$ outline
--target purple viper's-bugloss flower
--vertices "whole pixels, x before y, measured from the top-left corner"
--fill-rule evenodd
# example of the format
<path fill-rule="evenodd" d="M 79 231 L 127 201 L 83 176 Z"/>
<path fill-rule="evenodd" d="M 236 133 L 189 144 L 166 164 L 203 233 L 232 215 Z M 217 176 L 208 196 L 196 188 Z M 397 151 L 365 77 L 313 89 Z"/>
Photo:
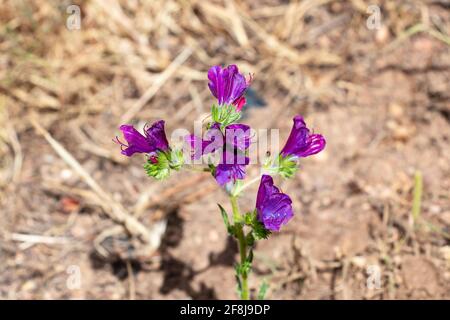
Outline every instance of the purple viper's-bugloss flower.
<path fill-rule="evenodd" d="M 238 179 L 242 180 L 243 179 L 245 178 L 245 165 L 231 164 L 220 164 L 216 167 L 215 174 L 215 178 L 217 182 L 220 186 L 223 186 L 227 184 L 227 183 L 234 182 Z"/>
<path fill-rule="evenodd" d="M 208 76 L 209 81 L 208 85 L 212 94 L 216 97 L 219 105 L 234 105 L 239 112 L 245 104 L 245 97 L 243 96 L 245 91 L 250 85 L 250 80 L 247 81 L 243 75 L 239 71 L 237 65 L 230 65 L 224 68 L 220 66 L 214 66 L 209 69 Z"/>
<path fill-rule="evenodd" d="M 319 134 L 311 134 L 309 129 L 306 126 L 306 124 L 302 116 L 298 115 L 293 118 L 294 123 L 290 134 L 285 145 L 280 153 L 283 158 L 290 157 L 305 157 L 316 154 L 323 150 L 326 144 L 325 138 Z"/>
<path fill-rule="evenodd" d="M 271 231 L 279 231 L 282 225 L 284 225 L 293 217 L 292 202 L 289 196 L 283 193 L 274 185 L 273 178 L 268 175 L 263 175 L 261 179 L 256 201 L 257 219 L 263 224 L 265 228 Z"/>
<path fill-rule="evenodd" d="M 214 171 L 214 176 L 219 185 L 223 186 L 228 183 L 234 183 L 236 180 L 245 179 L 245 166 L 249 164 L 249 158 L 245 155 L 250 145 L 250 127 L 244 124 L 233 124 L 229 125 L 224 128 L 225 134 L 220 129 L 220 124 L 214 123 L 206 133 L 204 139 L 193 135 L 186 136 L 186 140 L 191 149 L 191 159 L 198 159 L 203 155 L 219 151 L 222 153 L 220 161 Z"/>
<path fill-rule="evenodd" d="M 154 123 L 150 126 L 144 126 L 144 135 L 139 132 L 131 125 L 121 125 L 120 129 L 122 132 L 124 137 L 128 144 L 122 143 L 116 136 L 116 141 L 121 145 L 122 151 L 121 153 L 129 157 L 136 153 L 144 153 L 148 154 L 159 151 L 163 151 L 164 152 L 169 150 L 169 145 L 165 133 L 164 126 L 165 122 L 161 120 Z"/>

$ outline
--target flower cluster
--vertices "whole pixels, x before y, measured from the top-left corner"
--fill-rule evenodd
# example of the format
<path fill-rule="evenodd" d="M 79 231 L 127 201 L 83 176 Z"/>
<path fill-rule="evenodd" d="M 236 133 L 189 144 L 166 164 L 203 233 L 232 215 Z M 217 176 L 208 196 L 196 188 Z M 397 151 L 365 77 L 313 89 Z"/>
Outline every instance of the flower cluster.
<path fill-rule="evenodd" d="M 247 102 L 244 94 L 251 84 L 252 76 L 247 77 L 240 73 L 236 64 L 227 67 L 215 66 L 208 71 L 208 87 L 216 100 L 211 109 L 211 121 L 205 123 L 206 129 L 202 137 L 190 134 L 185 137 L 186 145 L 182 148 L 171 147 L 166 137 L 163 120 L 157 121 L 150 126 L 145 126 L 143 135 L 130 125 L 124 125 L 120 127 L 127 145 L 116 138 L 122 149 L 122 154 L 129 157 L 137 153 L 143 153 L 148 157 L 144 167 L 148 175 L 157 179 L 165 179 L 172 170 L 179 170 L 184 167 L 188 167 L 186 160 L 205 160 L 209 166 L 203 171 L 209 171 L 221 187 L 228 192 L 232 203 L 234 225 L 230 224 L 226 212 L 220 207 L 229 233 L 237 238 L 244 251 L 241 255 L 242 261 L 236 268 L 237 278 L 242 279 L 242 297 L 245 297 L 247 274 L 251 265 L 253 241 L 269 237 L 270 233 L 280 231 L 281 227 L 294 217 L 291 198 L 274 185 L 273 177 L 291 178 L 298 169 L 299 159 L 319 153 L 325 148 L 326 141 L 322 135 L 313 133 L 308 128 L 302 116 L 298 115 L 293 118 L 293 126 L 285 144 L 279 153 L 265 161 L 260 178 L 254 179 L 245 185 L 241 183 L 246 177 L 246 169 L 250 162 L 248 154 L 251 143 L 251 127 L 238 122 Z M 254 211 L 240 215 L 236 198 L 252 181 L 260 181 Z M 251 231 L 244 235 L 244 225 L 248 226 Z M 247 256 L 245 249 L 248 245 L 251 249 Z"/>
<path fill-rule="evenodd" d="M 190 159 L 198 159 L 202 156 L 219 152 L 219 163 L 215 165 L 210 164 L 209 169 L 219 185 L 230 191 L 238 181 L 246 178 L 246 167 L 249 163 L 248 150 L 251 142 L 250 127 L 245 124 L 235 123 L 240 119 L 242 110 L 245 106 L 246 100 L 244 95 L 251 83 L 252 77 L 247 78 L 239 72 L 237 65 L 231 65 L 227 67 L 215 66 L 208 71 L 208 86 L 216 101 L 212 108 L 212 122 L 208 124 L 208 128 L 203 138 L 193 135 L 188 135 L 185 140 L 190 145 Z M 262 175 L 256 203 L 257 217 L 267 230 L 277 231 L 293 217 L 291 199 L 274 185 L 271 175 L 280 175 L 286 178 L 292 177 L 298 167 L 299 158 L 311 156 L 323 150 L 325 146 L 325 138 L 319 134 L 313 134 L 307 127 L 303 117 L 296 115 L 293 120 L 293 126 L 287 141 L 279 154 L 265 165 L 266 174 Z M 123 154 L 129 157 L 136 153 L 144 153 L 148 157 L 145 168 L 150 176 L 160 179 L 167 177 L 172 169 L 179 170 L 183 164 L 183 155 L 181 150 L 173 150 L 169 145 L 164 128 L 164 121 L 160 120 L 144 128 L 144 134 L 139 133 L 132 125 L 123 125 L 119 128 L 128 144 L 122 143 L 117 137 L 117 142 L 121 144 Z"/>

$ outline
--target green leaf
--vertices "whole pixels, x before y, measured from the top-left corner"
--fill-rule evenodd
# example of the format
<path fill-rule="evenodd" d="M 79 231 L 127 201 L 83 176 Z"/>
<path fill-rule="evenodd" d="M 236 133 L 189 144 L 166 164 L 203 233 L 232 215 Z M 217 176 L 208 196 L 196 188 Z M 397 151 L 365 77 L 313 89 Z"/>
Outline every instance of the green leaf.
<path fill-rule="evenodd" d="M 216 167 L 212 164 L 208 164 L 209 169 L 213 177 L 215 177 Z"/>
<path fill-rule="evenodd" d="M 234 231 L 234 226 L 233 226 L 230 224 L 228 215 L 224 208 L 219 204 L 218 204 L 225 226 L 227 230 L 228 234 L 234 236 L 235 232 Z"/>
<path fill-rule="evenodd" d="M 246 244 L 250 247 L 254 245 L 255 241 L 255 239 L 253 235 L 253 232 L 249 232 L 246 236 Z"/>
<path fill-rule="evenodd" d="M 253 250 L 254 249 L 250 248 L 248 255 L 246 259 L 246 263 L 247 262 L 251 264 L 253 260 L 254 255 L 253 254 Z"/>
<path fill-rule="evenodd" d="M 259 300 L 264 300 L 266 293 L 269 287 L 269 286 L 266 280 L 264 279 L 260 286 L 257 298 Z"/>
<path fill-rule="evenodd" d="M 237 264 L 235 266 L 235 275 L 237 286 L 237 291 L 239 298 L 242 294 L 242 284 L 241 279 L 240 266 L 241 265 Z"/>
<path fill-rule="evenodd" d="M 237 269 L 238 267 L 239 273 L 240 275 L 247 276 L 249 273 L 250 272 L 252 263 L 246 260 L 247 261 L 243 261 L 245 262 L 241 264 L 237 264 Z"/>

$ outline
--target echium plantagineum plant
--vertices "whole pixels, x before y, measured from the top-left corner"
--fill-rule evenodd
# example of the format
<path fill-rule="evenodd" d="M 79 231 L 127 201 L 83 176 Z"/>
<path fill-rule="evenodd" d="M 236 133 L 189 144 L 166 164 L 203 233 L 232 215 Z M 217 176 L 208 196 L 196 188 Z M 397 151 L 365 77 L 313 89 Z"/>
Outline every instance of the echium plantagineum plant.
<path fill-rule="evenodd" d="M 246 176 L 246 168 L 249 164 L 248 152 L 251 142 L 251 129 L 248 125 L 237 123 L 241 117 L 241 112 L 246 103 L 245 93 L 250 85 L 252 77 L 245 78 L 239 71 L 236 65 L 231 65 L 225 68 L 214 66 L 208 72 L 209 88 L 216 101 L 212 106 L 210 120 L 206 124 L 206 131 L 203 137 L 187 134 L 183 147 L 172 147 L 166 137 L 163 120 L 156 121 L 150 126 L 144 126 L 144 134 L 139 133 L 132 125 L 124 125 L 120 127 L 126 144 L 117 139 L 122 149 L 122 154 L 129 157 L 137 153 L 146 154 L 146 162 L 144 168 L 149 176 L 159 180 L 168 177 L 171 171 L 184 168 L 195 169 L 195 164 L 206 160 L 206 165 L 200 170 L 210 172 L 217 182 L 228 194 L 232 209 L 232 220 L 220 203 L 219 206 L 228 234 L 236 238 L 239 245 L 240 261 L 235 267 L 238 291 L 241 299 L 249 300 L 248 276 L 251 270 L 255 244 L 258 240 L 267 239 L 274 232 L 279 232 L 282 226 L 288 223 L 294 216 L 291 198 L 274 185 L 273 176 L 279 175 L 283 178 L 291 178 L 297 171 L 300 158 L 311 156 L 323 150 L 326 143 L 323 135 L 311 133 L 301 115 L 294 116 L 291 132 L 283 148 L 277 155 L 268 155 L 261 168 L 261 173 L 257 178 L 244 183 Z M 260 181 L 254 210 L 243 214 L 239 211 L 238 198 L 251 184 Z M 263 281 L 257 297 L 263 299 L 268 285 Z"/>

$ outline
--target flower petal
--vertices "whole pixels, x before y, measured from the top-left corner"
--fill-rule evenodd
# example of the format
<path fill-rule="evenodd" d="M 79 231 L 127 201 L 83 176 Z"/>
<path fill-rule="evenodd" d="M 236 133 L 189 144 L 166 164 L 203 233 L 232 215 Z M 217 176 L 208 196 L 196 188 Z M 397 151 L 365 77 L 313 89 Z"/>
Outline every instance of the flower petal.
<path fill-rule="evenodd" d="M 289 156 L 306 157 L 317 153 L 323 150 L 326 144 L 325 138 L 319 134 L 310 134 L 310 130 L 306 126 L 304 119 L 299 114 L 293 118 L 294 123 L 293 127 L 285 145 L 281 151 L 283 157 Z"/>
<path fill-rule="evenodd" d="M 215 178 L 216 180 L 219 185 L 222 186 L 230 182 L 234 182 L 238 179 L 244 179 L 245 177 L 245 166 L 243 165 L 231 164 L 220 164 L 216 167 Z"/>
<path fill-rule="evenodd" d="M 135 153 L 147 153 L 155 151 L 156 149 L 155 147 L 149 144 L 148 140 L 131 125 L 121 125 L 119 129 L 122 131 L 124 137 L 128 144 L 129 145 L 121 144 L 126 148 L 122 149 L 121 153 L 129 157 Z"/>
<path fill-rule="evenodd" d="M 169 148 L 169 144 L 166 137 L 165 132 L 164 126 L 165 124 L 164 120 L 160 120 L 150 125 L 152 126 L 146 129 L 146 134 L 149 144 L 153 146 L 157 149 L 163 151 L 167 151 Z"/>
<path fill-rule="evenodd" d="M 285 225 L 293 216 L 292 206 L 292 202 L 289 196 L 285 194 L 281 193 L 276 193 L 271 196 L 264 201 L 263 210 L 260 216 L 263 223 L 266 229 L 273 231 L 279 231 L 282 225 Z"/>
<path fill-rule="evenodd" d="M 256 207 L 258 214 L 258 218 L 264 225 L 266 229 L 273 231 L 279 231 L 281 226 L 285 224 L 293 217 L 292 202 L 289 196 L 281 192 L 273 183 L 273 178 L 267 174 L 262 176 L 257 196 Z"/>
<path fill-rule="evenodd" d="M 238 69 L 236 65 L 231 65 L 223 69 L 221 66 L 214 66 L 209 69 L 208 73 L 208 77 L 209 81 L 208 85 L 211 92 L 217 99 L 219 105 L 228 104 L 232 104 L 239 99 L 247 88 L 248 84 L 243 75 L 239 73 Z"/>
<path fill-rule="evenodd" d="M 273 178 L 269 175 L 262 175 L 260 185 L 258 191 L 257 197 L 256 206 L 257 209 L 261 209 L 263 205 L 265 199 L 276 193 L 279 193 L 279 189 L 275 186 L 274 185 Z"/>

